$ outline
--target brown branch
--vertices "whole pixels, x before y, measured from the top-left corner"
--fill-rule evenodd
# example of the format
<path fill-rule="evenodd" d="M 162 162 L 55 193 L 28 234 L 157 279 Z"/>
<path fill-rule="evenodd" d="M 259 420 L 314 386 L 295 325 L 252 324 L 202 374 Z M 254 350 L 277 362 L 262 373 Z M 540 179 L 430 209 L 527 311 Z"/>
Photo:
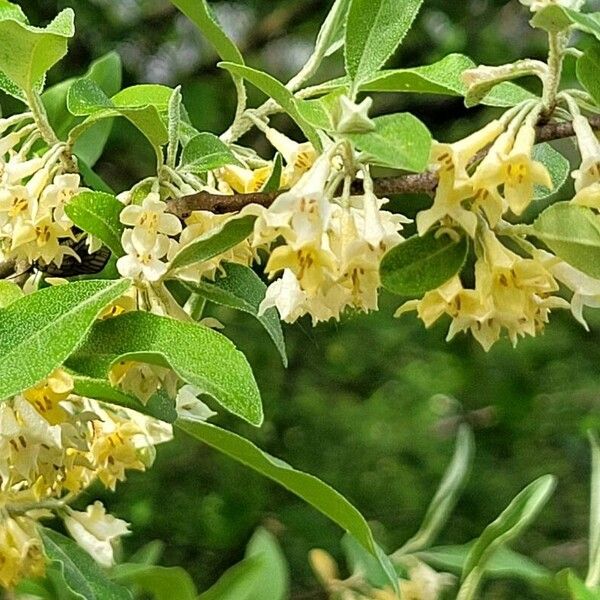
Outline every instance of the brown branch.
<path fill-rule="evenodd" d="M 194 194 L 168 200 L 168 211 L 183 219 L 189 217 L 192 211 L 203 210 L 221 214 L 228 212 L 237 212 L 249 204 L 258 204 L 265 207 L 270 206 L 275 199 L 281 192 L 222 195 L 205 192 L 201 192 Z M 381 197 L 385 196 L 410 193 L 428 193 L 434 191 L 437 185 L 437 177 L 434 173 L 427 171 L 422 173 L 378 178 L 374 180 L 374 193 Z M 573 125 L 569 122 L 543 124 L 537 128 L 536 142 L 540 143 L 571 137 L 574 135 Z M 600 130 L 600 116 L 593 116 L 588 119 L 594 129 Z M 360 181 L 354 181 L 352 192 L 357 195 L 362 193 L 362 186 Z"/>

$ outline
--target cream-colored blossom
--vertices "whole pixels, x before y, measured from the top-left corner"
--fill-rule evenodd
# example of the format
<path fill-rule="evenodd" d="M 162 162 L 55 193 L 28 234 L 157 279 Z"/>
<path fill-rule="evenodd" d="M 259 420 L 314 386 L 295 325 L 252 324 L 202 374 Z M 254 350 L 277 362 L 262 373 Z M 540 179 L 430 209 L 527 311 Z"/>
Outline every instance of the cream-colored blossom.
<path fill-rule="evenodd" d="M 134 236 L 134 230 L 130 229 L 126 229 L 122 235 L 122 246 L 127 255 L 120 257 L 117 261 L 117 268 L 122 276 L 138 280 L 143 279 L 152 282 L 160 280 L 165 274 L 167 270 L 167 264 L 161 260 L 166 256 L 169 249 L 169 238 L 162 234 L 157 234 L 155 241 L 152 245 L 146 245 L 140 237 Z"/>
<path fill-rule="evenodd" d="M 46 561 L 43 551 L 43 546 L 35 521 L 27 516 L 20 516 L 12 517 L 0 513 L 0 587 L 7 589 L 13 589 L 22 579 L 40 577 L 44 575 L 46 566 Z"/>
<path fill-rule="evenodd" d="M 128 523 L 107 513 L 102 503 L 97 501 L 93 504 L 88 506 L 85 512 L 68 509 L 64 521 L 65 527 L 74 540 L 102 566 L 107 568 L 115 565 L 114 552 L 114 547 L 120 537 L 129 534 Z"/>

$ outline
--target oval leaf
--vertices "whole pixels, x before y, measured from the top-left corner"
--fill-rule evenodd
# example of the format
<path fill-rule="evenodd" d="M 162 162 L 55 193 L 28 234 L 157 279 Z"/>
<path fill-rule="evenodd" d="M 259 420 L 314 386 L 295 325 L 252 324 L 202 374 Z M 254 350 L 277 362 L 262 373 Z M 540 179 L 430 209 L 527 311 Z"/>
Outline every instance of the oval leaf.
<path fill-rule="evenodd" d="M 201 325 L 143 312 L 131 312 L 95 324 L 82 345 L 68 361 L 67 366 L 76 372 L 89 377 L 105 379 L 111 366 L 119 360 L 136 360 L 170 367 L 185 381 L 195 385 L 212 396 L 228 411 L 257 426 L 262 423 L 263 416 L 260 394 L 249 365 L 243 354 L 237 350 L 231 341 L 219 333 Z"/>
<path fill-rule="evenodd" d="M 82 340 L 96 318 L 105 307 L 127 291 L 130 284 L 128 280 L 114 281 L 92 281 L 77 282 L 46 288 L 11 303 L 7 308 L 0 310 L 0 400 L 5 399 L 37 383 L 62 364 Z"/>
<path fill-rule="evenodd" d="M 247 267 L 233 263 L 227 263 L 221 266 L 225 269 L 225 275 L 217 278 L 214 282 L 202 280 L 198 283 L 185 282 L 185 286 L 191 291 L 199 294 L 211 302 L 222 305 L 251 314 L 259 320 L 273 341 L 282 358 L 283 363 L 287 368 L 287 358 L 284 338 L 280 320 L 276 309 L 272 307 L 259 316 L 259 306 L 265 296 L 267 287 L 253 270 Z"/>
<path fill-rule="evenodd" d="M 202 173 L 226 165 L 235 164 L 239 164 L 239 162 L 226 144 L 213 134 L 204 132 L 194 136 L 184 148 L 181 159 L 181 170 L 196 173 Z"/>
<path fill-rule="evenodd" d="M 118 257 L 123 256 L 124 252 L 121 243 L 121 238 L 125 227 L 120 221 L 120 214 L 124 206 L 116 197 L 108 193 L 93 191 L 86 191 L 78 194 L 71 199 L 65 207 L 65 212 L 75 225 L 87 233 L 99 239 Z"/>
<path fill-rule="evenodd" d="M 111 569 L 111 578 L 118 583 L 130 586 L 134 586 L 138 589 L 151 595 L 154 600 L 196 600 L 197 596 L 196 588 L 190 575 L 181 567 L 166 567 L 153 565 L 133 564 L 119 564 Z"/>
<path fill-rule="evenodd" d="M 365 133 L 348 134 L 348 136 L 362 152 L 366 154 L 372 163 L 387 167 L 416 172 L 424 171 L 429 161 L 432 141 L 431 135 L 426 127 L 419 119 L 408 113 L 400 113 L 374 118 L 375 130 Z"/>
<path fill-rule="evenodd" d="M 421 296 L 426 292 L 440 286 L 460 271 L 466 259 L 468 251 L 468 239 L 464 237 L 457 241 L 449 236 L 444 235 L 436 238 L 434 233 L 429 233 L 422 237 L 414 236 L 391 249 L 383 258 L 380 267 L 380 272 L 383 286 L 389 291 L 396 294 L 407 296 Z"/>
<path fill-rule="evenodd" d="M 542 241 L 559 257 L 576 268 L 593 277 L 600 278 L 600 217 L 594 213 L 591 209 L 575 205 L 568 202 L 560 202 L 550 206 L 537 218 L 533 224 L 531 232 Z"/>

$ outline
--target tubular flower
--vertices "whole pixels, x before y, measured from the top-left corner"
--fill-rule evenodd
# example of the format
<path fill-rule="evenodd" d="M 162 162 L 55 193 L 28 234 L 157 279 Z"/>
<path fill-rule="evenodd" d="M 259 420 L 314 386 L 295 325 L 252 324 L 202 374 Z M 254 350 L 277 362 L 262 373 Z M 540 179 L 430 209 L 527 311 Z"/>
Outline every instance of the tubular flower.
<path fill-rule="evenodd" d="M 35 127 L 27 124 L 28 118 L 9 120 L 16 128 L 0 137 L 0 259 L 5 260 L 15 260 L 25 265 L 38 265 L 43 267 L 54 263 L 59 268 L 66 254 L 78 258 L 70 245 L 76 239 L 72 223 L 65 213 L 64 208 L 73 195 L 82 191 L 79 175 L 65 172 L 61 159 L 65 146 L 60 143 L 51 147 L 41 156 L 31 156 L 31 149 L 40 136 Z"/>
<path fill-rule="evenodd" d="M 45 562 L 42 543 L 37 530 L 37 519 L 52 515 L 52 506 L 67 511 L 66 526 L 78 543 L 103 565 L 108 566 L 112 560 L 112 545 L 117 538 L 127 532 L 126 523 L 107 515 L 102 505 L 95 504 L 82 513 L 64 508 L 65 495 L 80 493 L 98 479 L 112 490 L 117 482 L 124 479 L 128 469 L 143 470 L 151 464 L 154 456 L 154 445 L 169 440 L 172 436 L 171 426 L 127 409 L 104 406 L 99 402 L 73 394 L 73 381 L 67 373 L 59 369 L 41 383 L 0 404 L 0 586 L 13 587 L 24 577 L 43 575 Z"/>
<path fill-rule="evenodd" d="M 228 188 L 234 192 L 241 193 L 252 193 L 260 191 L 269 178 L 272 171 L 272 166 L 265 166 L 254 170 L 234 165 L 228 165 L 216 171 L 217 176 L 220 181 L 225 183 Z"/>
<path fill-rule="evenodd" d="M 407 302 L 397 311 L 397 315 L 412 310 L 417 310 L 418 315 L 428 328 L 444 314 L 452 318 L 447 339 L 452 339 L 458 332 L 469 331 L 487 352 L 505 331 L 514 346 L 519 338 L 526 335 L 535 336 L 543 329 L 553 308 L 569 308 L 569 303 L 551 293 L 558 291 L 558 285 L 546 262 L 535 258 L 528 259 L 520 257 L 501 244 L 492 232 L 488 230 L 483 234 L 482 241 L 483 250 L 475 265 L 475 289 L 464 289 L 460 281 L 455 277 L 438 289 L 427 293 L 422 299 Z"/>
<path fill-rule="evenodd" d="M 167 255 L 169 248 L 169 238 L 162 234 L 157 234 L 155 240 L 149 245 L 139 237 L 134 235 L 134 230 L 127 229 L 123 232 L 122 239 L 123 248 L 127 254 L 119 258 L 117 262 L 117 267 L 121 276 L 139 280 L 145 279 L 150 282 L 157 282 L 166 272 L 168 267 L 166 263 L 161 260 Z"/>
<path fill-rule="evenodd" d="M 309 170 L 317 159 L 317 153 L 310 142 L 298 143 L 292 140 L 274 128 L 266 127 L 265 134 L 268 140 L 271 144 L 282 156 L 285 162 L 285 166 L 282 173 L 281 186 L 287 188 L 292 186 L 297 183 L 301 176 Z"/>
<path fill-rule="evenodd" d="M 260 307 L 260 313 L 275 305 L 284 321 L 291 322 L 306 314 L 310 314 L 314 323 L 339 317 L 346 308 L 367 311 L 377 309 L 377 293 L 380 285 L 379 264 L 384 253 L 403 239 L 399 233 L 407 219 L 380 209 L 384 202 L 370 193 L 353 198 L 349 205 L 343 206 L 334 199 L 327 200 L 325 189 L 329 173 L 328 157 L 322 156 L 291 190 L 281 195 L 270 208 L 262 212 L 256 221 L 254 235 L 255 244 L 281 239 L 282 243 L 273 250 L 264 269 L 271 279 L 281 272 L 283 276 L 271 284 Z"/>
<path fill-rule="evenodd" d="M 600 182 L 600 142 L 588 121 L 583 115 L 575 115 L 572 121 L 581 158 L 581 163 L 579 168 L 571 174 L 575 181 L 575 189 L 578 196 L 585 193 L 588 188 L 594 189 L 597 193 Z"/>

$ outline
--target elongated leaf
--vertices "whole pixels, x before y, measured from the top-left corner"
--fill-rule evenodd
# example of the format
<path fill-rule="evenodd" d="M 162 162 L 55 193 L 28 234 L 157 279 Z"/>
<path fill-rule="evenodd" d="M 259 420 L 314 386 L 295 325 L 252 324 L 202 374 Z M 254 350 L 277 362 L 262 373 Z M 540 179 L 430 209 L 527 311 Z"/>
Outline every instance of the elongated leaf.
<path fill-rule="evenodd" d="M 28 19 L 20 7 L 13 3 L 6 0 L 0 0 L 0 20 L 11 19 L 26 24 L 28 23 Z"/>
<path fill-rule="evenodd" d="M 558 573 L 559 580 L 562 576 L 566 581 L 566 585 L 570 594 L 571 600 L 600 600 L 600 591 L 596 589 L 591 589 L 582 581 L 581 581 L 573 571 L 569 569 L 565 572 Z"/>
<path fill-rule="evenodd" d="M 246 216 L 228 221 L 216 232 L 210 232 L 207 235 L 197 239 L 182 248 L 172 259 L 170 265 L 169 272 L 172 273 L 181 268 L 197 263 L 204 262 L 219 255 L 245 240 L 252 233 L 255 217 L 253 216 Z"/>
<path fill-rule="evenodd" d="M 92 558 L 72 540 L 49 529 L 43 528 L 40 531 L 44 546 L 44 550 L 48 558 L 59 568 L 66 586 L 78 597 L 84 600 L 132 600 L 133 596 L 127 589 L 111 581 Z"/>
<path fill-rule="evenodd" d="M 120 221 L 119 217 L 124 205 L 114 196 L 108 193 L 93 191 L 86 191 L 78 194 L 69 201 L 65 208 L 65 212 L 77 227 L 101 240 L 117 257 L 123 256 L 124 252 L 121 243 L 121 237 L 125 227 Z"/>
<path fill-rule="evenodd" d="M 120 584 L 128 586 L 135 586 L 142 591 L 152 595 L 153 600 L 196 600 L 197 596 L 196 588 L 190 575 L 182 567 L 166 567 L 153 565 L 135 564 L 118 564 L 110 570 L 111 579 Z"/>
<path fill-rule="evenodd" d="M 296 470 L 285 462 L 272 456 L 261 450 L 248 440 L 235 434 L 208 423 L 184 421 L 180 419 L 177 423 L 177 427 L 194 437 L 278 483 L 311 505 L 355 537 L 357 541 L 377 558 L 388 575 L 388 584 L 397 587 L 397 578 L 388 560 L 374 540 L 373 535 L 366 521 L 359 511 L 340 494 L 328 485 L 312 475 Z"/>
<path fill-rule="evenodd" d="M 462 573 L 463 582 L 456 600 L 470 600 L 476 597 L 477 590 L 484 575 L 488 562 L 499 547 L 512 541 L 535 519 L 550 497 L 555 487 L 555 478 L 548 475 L 539 478 L 530 484 L 517 495 L 495 521 L 488 525 L 469 551 Z"/>
<path fill-rule="evenodd" d="M 316 40 L 314 54 L 318 57 L 324 57 L 333 54 L 340 46 L 343 42 L 346 21 L 350 5 L 352 0 L 335 0 L 326 18 L 321 27 Z"/>
<path fill-rule="evenodd" d="M 588 432 L 590 442 L 592 458 L 591 490 L 590 503 L 589 547 L 589 563 L 586 584 L 589 587 L 597 587 L 600 583 L 600 440 L 595 432 Z"/>
<path fill-rule="evenodd" d="M 353 81 L 354 89 L 380 69 L 395 51 L 410 28 L 419 10 L 423 0 L 404 0 L 400 3 L 396 0 L 353 0 L 349 12 L 346 26 L 345 55 L 346 71 Z"/>
<path fill-rule="evenodd" d="M 213 134 L 205 132 L 194 136 L 185 147 L 182 154 L 181 161 L 181 170 L 196 173 L 202 173 L 226 165 L 234 165 L 239 163 L 229 147 Z"/>
<path fill-rule="evenodd" d="M 486 575 L 495 579 L 516 578 L 542 585 L 552 579 L 552 572 L 523 555 L 517 553 L 506 547 L 500 547 L 489 559 L 486 569 Z M 474 541 L 464 545 L 440 546 L 418 552 L 414 555 L 439 571 L 447 571 L 457 574 L 461 574 L 468 555 L 473 546 Z"/>
<path fill-rule="evenodd" d="M 246 599 L 251 600 L 288 600 L 290 591 L 289 569 L 282 551 L 276 539 L 270 532 L 263 528 L 258 528 L 247 545 L 246 557 L 261 557 L 264 566 L 259 572 L 254 590 Z"/>
<path fill-rule="evenodd" d="M 364 154 L 368 156 L 373 164 L 404 170 L 418 172 L 423 171 L 428 163 L 431 149 L 432 139 L 427 127 L 418 119 L 409 113 L 399 113 L 375 118 L 375 130 L 370 132 L 350 134 L 348 136 Z"/>
<path fill-rule="evenodd" d="M 459 429 L 455 452 L 451 463 L 447 469 L 422 522 L 418 532 L 404 544 L 394 556 L 413 553 L 428 548 L 434 541 L 447 521 L 455 506 L 466 481 L 470 473 L 474 452 L 474 444 L 473 435 L 468 426 L 464 425 Z"/>
<path fill-rule="evenodd" d="M 119 406 L 125 407 L 172 424 L 178 416 L 172 399 L 162 392 L 157 392 L 144 404 L 138 399 L 123 392 L 111 385 L 107 379 L 96 378 L 83 376 L 72 372 L 74 384 L 74 393 L 83 396 Z"/>
<path fill-rule="evenodd" d="M 9 79 L 25 91 L 32 91 L 48 70 L 66 54 L 68 41 L 74 34 L 74 13 L 72 9 L 66 8 L 45 28 L 33 27 L 21 21 L 10 19 L 0 21 L 0 68 Z"/>
<path fill-rule="evenodd" d="M 261 424 L 263 417 L 260 395 L 250 367 L 246 359 L 225 336 L 201 325 L 143 312 L 131 312 L 95 324 L 83 343 L 69 360 L 66 365 L 76 372 L 89 377 L 104 379 L 113 363 L 122 360 L 135 360 L 170 367 L 186 382 L 194 384 L 215 398 L 225 409 L 257 426 Z"/>
<path fill-rule="evenodd" d="M 222 60 L 233 63 L 244 64 L 243 58 L 239 50 L 236 46 L 226 35 L 214 17 L 206 0 L 171 0 L 172 3 L 192 21 L 193 21 L 203 34 L 213 45 Z"/>
<path fill-rule="evenodd" d="M 233 308 L 250 314 L 259 320 L 273 341 L 281 356 L 284 366 L 287 366 L 287 358 L 284 339 L 280 321 L 276 309 L 272 308 L 259 315 L 259 307 L 265 295 L 266 286 L 256 274 L 248 267 L 232 263 L 222 265 L 225 270 L 225 275 L 217 278 L 214 282 L 203 280 L 197 283 L 184 283 L 187 288 L 212 302 Z"/>
<path fill-rule="evenodd" d="M 393 567 L 385 569 L 377 558 L 370 553 L 350 534 L 346 533 L 341 542 L 347 564 L 352 574 L 359 574 L 365 578 L 370 585 L 377 588 L 383 588 L 389 585 L 390 575 L 393 571 Z"/>
<path fill-rule="evenodd" d="M 540 214 L 533 224 L 531 232 L 542 241 L 558 256 L 571 265 L 593 277 L 600 278 L 600 218 L 590 209 L 565 202 L 560 202 L 552 205 Z"/>
<path fill-rule="evenodd" d="M 47 288 L 21 298 L 0 311 L 0 400 L 5 399 L 35 384 L 63 363 L 81 341 L 96 318 L 105 307 L 124 293 L 130 285 L 129 280 L 117 281 L 83 281 Z"/>
<path fill-rule="evenodd" d="M 434 233 L 429 233 L 422 237 L 414 236 L 396 246 L 384 255 L 380 267 L 380 272 L 383 286 L 389 291 L 396 294 L 408 296 L 420 296 L 424 293 L 440 286 L 460 271 L 466 259 L 468 251 L 468 241 L 466 237 L 456 240 L 447 235 L 436 237 Z"/>
<path fill-rule="evenodd" d="M 294 96 L 283 84 L 269 74 L 243 65 L 227 62 L 223 62 L 218 65 L 229 72 L 245 79 L 277 102 L 281 107 L 298 125 L 302 130 L 306 137 L 317 149 L 321 149 L 321 143 L 315 129 L 304 118 L 298 110 Z"/>
<path fill-rule="evenodd" d="M 600 83 L 597 76 L 600 68 L 600 46 L 597 42 L 586 50 L 586 51 L 577 61 L 576 72 L 579 81 L 594 99 L 596 103 L 600 103 Z M 600 28 L 600 19 L 598 27 Z"/>
<path fill-rule="evenodd" d="M 467 87 L 462 78 L 463 71 L 477 66 L 470 58 L 461 54 L 450 54 L 439 61 L 430 65 L 406 69 L 389 70 L 379 71 L 361 85 L 361 91 L 428 93 L 456 96 L 465 96 L 467 92 Z M 513 106 L 524 100 L 535 96 L 513 83 L 506 82 L 498 85 L 481 100 L 482 104 L 504 107 Z"/>
<path fill-rule="evenodd" d="M 255 555 L 244 559 L 226 571 L 221 577 L 211 588 L 200 595 L 197 600 L 248 600 L 254 592 L 263 575 L 263 571 L 266 561 L 261 555 Z"/>

